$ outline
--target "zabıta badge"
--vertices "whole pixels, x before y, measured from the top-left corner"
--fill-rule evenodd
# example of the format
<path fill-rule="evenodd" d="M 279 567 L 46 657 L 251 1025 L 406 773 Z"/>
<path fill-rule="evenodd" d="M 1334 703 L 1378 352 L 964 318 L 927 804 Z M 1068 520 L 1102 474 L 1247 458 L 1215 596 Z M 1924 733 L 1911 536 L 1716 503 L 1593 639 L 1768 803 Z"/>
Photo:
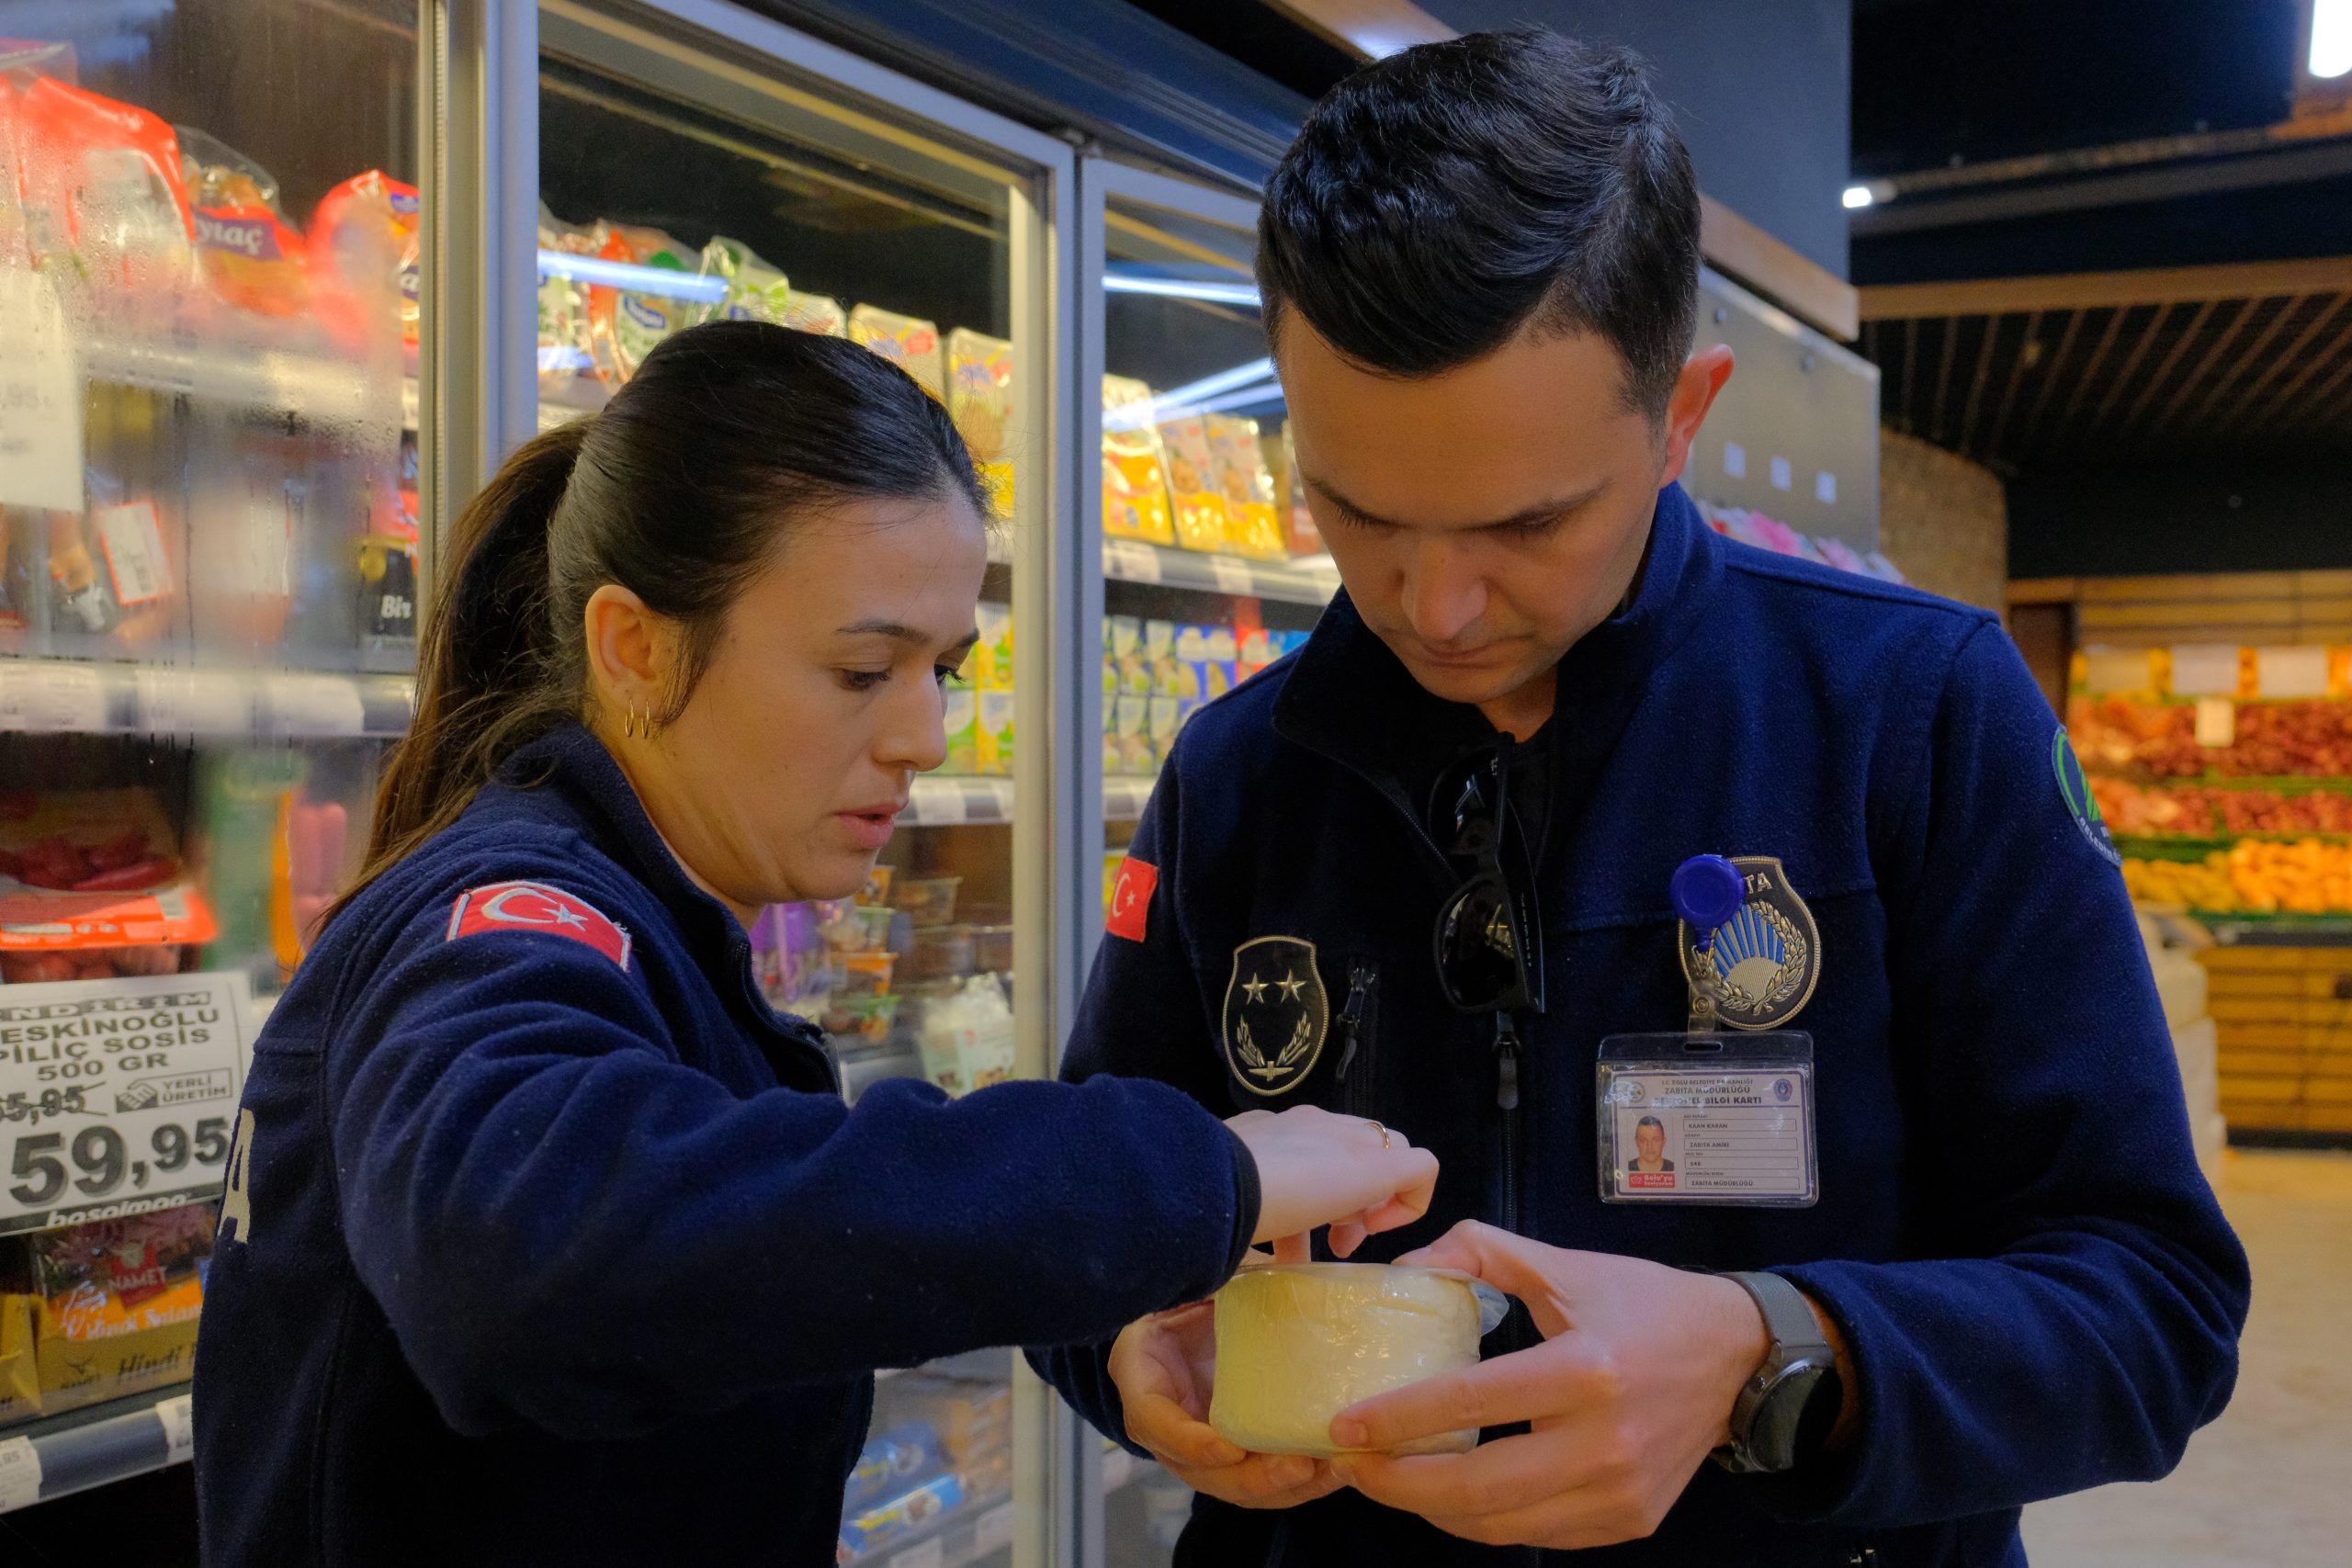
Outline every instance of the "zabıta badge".
<path fill-rule="evenodd" d="M 1702 963 L 1713 966 L 1717 1016 L 1722 1023 L 1743 1030 L 1771 1030 L 1787 1024 L 1810 1001 L 1821 974 L 1821 943 L 1815 920 L 1776 857 L 1734 855 L 1729 862 L 1741 876 L 1745 898 L 1737 910 L 1715 932 L 1711 951 L 1700 950 L 1687 923 L 1678 921 L 1678 944 L 1687 980 L 1696 986 Z"/>
<path fill-rule="evenodd" d="M 1288 936 L 1266 936 L 1247 941 L 1236 948 L 1222 1017 L 1223 1043 L 1228 1065 L 1236 1078 L 1253 1094 L 1277 1097 L 1296 1088 L 1313 1069 L 1328 1035 L 1330 1014 L 1328 995 L 1320 979 L 1313 942 Z"/>
<path fill-rule="evenodd" d="M 2122 857 L 2116 847 L 2079 761 L 2064 728 L 2055 731 L 2052 744 L 2052 762 L 2062 801 L 2075 827 L 2095 852 L 2110 865 L 2120 865 Z"/>

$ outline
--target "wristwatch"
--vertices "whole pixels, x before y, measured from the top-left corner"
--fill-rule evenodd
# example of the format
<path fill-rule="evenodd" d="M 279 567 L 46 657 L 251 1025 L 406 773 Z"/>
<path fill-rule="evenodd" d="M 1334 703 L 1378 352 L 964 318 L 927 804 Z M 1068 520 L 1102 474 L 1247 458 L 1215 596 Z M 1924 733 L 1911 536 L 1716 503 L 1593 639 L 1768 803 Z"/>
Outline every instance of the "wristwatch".
<path fill-rule="evenodd" d="M 1727 1272 L 1720 1276 L 1739 1284 L 1757 1303 L 1773 1340 L 1763 1363 L 1739 1391 L 1730 1420 L 1731 1442 L 1712 1455 L 1720 1465 L 1736 1473 L 1780 1472 L 1792 1469 L 1803 1454 L 1817 1447 L 1834 1423 L 1844 1394 L 1834 1355 L 1807 1301 L 1794 1284 L 1781 1276 L 1761 1272 Z"/>

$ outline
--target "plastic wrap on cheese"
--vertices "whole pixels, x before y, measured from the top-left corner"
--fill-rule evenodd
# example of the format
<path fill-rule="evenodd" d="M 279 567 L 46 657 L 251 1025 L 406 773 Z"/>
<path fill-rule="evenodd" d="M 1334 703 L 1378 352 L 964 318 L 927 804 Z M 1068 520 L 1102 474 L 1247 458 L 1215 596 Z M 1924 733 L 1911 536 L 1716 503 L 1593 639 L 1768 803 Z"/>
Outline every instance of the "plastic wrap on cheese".
<path fill-rule="evenodd" d="M 1209 1419 L 1220 1437 L 1253 1452 L 1322 1455 L 1343 1451 L 1329 1439 L 1329 1423 L 1340 1411 L 1361 1400 L 1477 1362 L 1480 1309 L 1467 1280 L 1447 1272 L 1368 1264 L 1329 1263 L 1247 1268 L 1216 1294 L 1216 1378 Z M 1468 1429 L 1421 1440 L 1398 1452 L 1460 1452 L 1476 1447 L 1477 1433 Z"/>

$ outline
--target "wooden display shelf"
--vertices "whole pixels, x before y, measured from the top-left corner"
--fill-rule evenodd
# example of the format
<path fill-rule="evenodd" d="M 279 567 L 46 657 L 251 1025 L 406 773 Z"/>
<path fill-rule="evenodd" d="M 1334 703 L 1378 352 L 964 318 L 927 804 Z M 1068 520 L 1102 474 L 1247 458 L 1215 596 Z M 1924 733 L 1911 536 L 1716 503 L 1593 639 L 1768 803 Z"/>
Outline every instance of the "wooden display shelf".
<path fill-rule="evenodd" d="M 2276 935 L 2263 942 L 2216 946 L 2198 954 L 2210 975 L 2209 1011 L 2216 1022 L 2219 1100 L 2233 1135 L 2294 1134 L 2331 1141 L 2352 1134 L 2352 948 L 2340 942 L 2292 946 Z"/>

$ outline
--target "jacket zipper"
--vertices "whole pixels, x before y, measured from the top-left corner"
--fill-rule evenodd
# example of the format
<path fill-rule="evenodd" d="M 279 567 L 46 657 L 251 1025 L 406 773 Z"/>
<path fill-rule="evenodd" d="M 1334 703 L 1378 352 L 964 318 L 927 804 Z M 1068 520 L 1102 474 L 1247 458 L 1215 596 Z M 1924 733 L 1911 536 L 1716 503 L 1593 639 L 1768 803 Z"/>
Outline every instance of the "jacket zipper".
<path fill-rule="evenodd" d="M 1497 1061 L 1497 1104 L 1500 1117 L 1501 1200 L 1500 1228 L 1516 1235 L 1519 1225 L 1520 1041 L 1515 1022 L 1508 1010 L 1496 1012 L 1494 1048 Z"/>
<path fill-rule="evenodd" d="M 1877 1568 L 1882 1560 L 1873 1546 L 1862 1544 L 1850 1552 L 1848 1561 L 1848 1568 Z"/>
<path fill-rule="evenodd" d="M 1377 985 L 1377 969 L 1367 963 L 1354 962 L 1350 964 L 1350 991 L 1338 1021 L 1344 1043 L 1333 1079 L 1340 1088 L 1342 1110 L 1349 1113 L 1360 1112 L 1368 1095 L 1369 1071 L 1351 1082 L 1351 1073 L 1368 1031 L 1368 1013 Z"/>

